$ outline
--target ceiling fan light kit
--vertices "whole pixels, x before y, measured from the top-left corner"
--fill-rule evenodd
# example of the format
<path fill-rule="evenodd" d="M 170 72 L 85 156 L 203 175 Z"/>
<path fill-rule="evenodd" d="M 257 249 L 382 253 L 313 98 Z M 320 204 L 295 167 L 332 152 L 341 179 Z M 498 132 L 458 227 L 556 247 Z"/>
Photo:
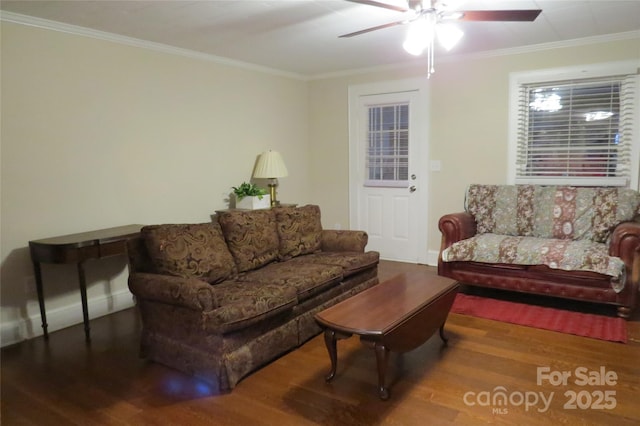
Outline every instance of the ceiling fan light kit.
<path fill-rule="evenodd" d="M 403 47 L 410 54 L 418 56 L 427 51 L 427 77 L 429 78 L 434 71 L 434 41 L 436 37 L 442 47 L 448 51 L 452 49 L 460 40 L 464 34 L 462 30 L 447 22 L 452 21 L 505 21 L 528 22 L 534 21 L 542 10 L 495 10 L 465 11 L 451 10 L 452 2 L 447 3 L 435 0 L 407 0 L 407 8 L 371 0 L 346 0 L 351 2 L 388 9 L 400 12 L 411 12 L 413 16 L 407 19 L 373 27 L 340 36 L 341 38 L 354 36 L 382 29 L 400 25 L 409 24 Z"/>
<path fill-rule="evenodd" d="M 432 46 L 435 35 L 436 20 L 433 15 L 427 15 L 410 23 L 408 27 L 405 40 L 402 47 L 409 53 L 413 55 L 418 56 L 422 54 L 426 48 Z"/>
<path fill-rule="evenodd" d="M 437 25 L 437 20 L 434 14 L 425 15 L 410 23 L 405 40 L 402 47 L 410 54 L 416 56 L 422 55 L 426 48 L 427 51 L 427 78 L 434 72 L 434 41 L 436 38 L 441 46 L 448 51 L 452 49 L 460 40 L 464 34 L 459 28 L 452 24 L 441 24 Z"/>
<path fill-rule="evenodd" d="M 454 48 L 464 35 L 464 32 L 456 26 L 452 24 L 442 24 L 437 26 L 436 31 L 436 35 L 440 44 L 445 50 L 449 51 Z"/>

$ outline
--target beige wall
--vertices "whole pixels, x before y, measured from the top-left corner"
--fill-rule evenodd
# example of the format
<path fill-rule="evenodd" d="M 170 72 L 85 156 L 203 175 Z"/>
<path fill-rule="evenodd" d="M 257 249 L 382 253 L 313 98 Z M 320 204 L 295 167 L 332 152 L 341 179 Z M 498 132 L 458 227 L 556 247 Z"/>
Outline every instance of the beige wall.
<path fill-rule="evenodd" d="M 281 151 L 291 177 L 282 178 L 279 194 L 282 201 L 309 202 L 307 83 L 303 81 L 80 36 L 2 22 L 1 235 L 2 239 L 1 316 L 4 340 L 12 340 L 40 333 L 39 314 L 35 295 L 25 295 L 25 279 L 33 274 L 27 246 L 30 240 L 132 223 L 195 222 L 208 221 L 215 210 L 225 208 L 230 188 L 250 179 L 256 155 L 269 148 Z M 44 265 L 44 279 L 50 330 L 82 320 L 74 266 Z M 89 297 L 93 302 L 92 316 L 131 301 L 126 285 L 126 262 L 124 257 L 88 262 Z M 37 322 L 22 321 L 37 316 Z"/>
<path fill-rule="evenodd" d="M 425 164 L 423 173 L 429 173 L 429 211 L 423 218 L 428 221 L 428 249 L 432 259 L 439 249 L 440 235 L 437 226 L 438 218 L 447 212 L 462 211 L 464 191 L 469 183 L 506 183 L 507 175 L 509 73 L 530 70 L 634 59 L 640 59 L 640 39 L 636 39 L 575 47 L 544 50 L 533 53 L 487 57 L 466 58 L 462 60 L 436 63 L 436 72 L 429 81 L 430 110 L 429 159 L 442 161 L 441 172 L 430 172 Z M 372 82 L 410 78 L 425 75 L 425 67 L 408 67 L 401 70 L 376 72 L 311 81 L 309 85 L 310 145 L 312 159 L 311 182 L 318 190 L 319 198 L 326 223 L 349 223 L 348 201 L 349 197 L 348 178 L 348 86 Z M 327 173 L 324 164 L 332 164 L 331 172 Z"/>
<path fill-rule="evenodd" d="M 423 67 L 355 74 L 351 76 L 306 81 L 63 33 L 2 22 L 1 230 L 2 272 L 0 287 L 2 345 L 41 333 L 35 295 L 25 293 L 25 283 L 33 273 L 27 246 L 29 240 L 131 223 L 193 222 L 210 220 L 212 211 L 225 207 L 230 187 L 249 179 L 255 156 L 267 148 L 281 151 L 291 174 L 281 180 L 279 194 L 282 201 L 320 204 L 325 227 L 349 227 L 348 148 L 348 85 L 425 75 Z M 442 160 L 442 171 L 430 173 L 429 221 L 429 252 L 439 249 L 438 216 L 461 209 L 464 188 L 471 182 L 499 183 L 506 180 L 508 72 L 640 57 L 639 39 L 534 53 L 439 63 L 430 83 L 430 158 Z M 87 264 L 92 317 L 130 305 L 124 258 L 119 257 Z M 75 269 L 67 265 L 44 265 L 45 289 L 51 330 L 81 321 Z"/>

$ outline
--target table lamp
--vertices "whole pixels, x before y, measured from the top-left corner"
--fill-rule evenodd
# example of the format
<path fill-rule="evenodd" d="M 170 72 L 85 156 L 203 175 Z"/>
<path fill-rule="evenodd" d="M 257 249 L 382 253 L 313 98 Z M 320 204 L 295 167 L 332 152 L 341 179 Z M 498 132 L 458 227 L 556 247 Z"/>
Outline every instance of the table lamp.
<path fill-rule="evenodd" d="M 288 171 L 280 154 L 276 151 L 269 150 L 262 153 L 258 159 L 253 172 L 253 178 L 264 178 L 269 179 L 269 187 L 271 202 L 271 208 L 279 204 L 276 198 L 276 194 L 277 178 L 288 176 Z"/>

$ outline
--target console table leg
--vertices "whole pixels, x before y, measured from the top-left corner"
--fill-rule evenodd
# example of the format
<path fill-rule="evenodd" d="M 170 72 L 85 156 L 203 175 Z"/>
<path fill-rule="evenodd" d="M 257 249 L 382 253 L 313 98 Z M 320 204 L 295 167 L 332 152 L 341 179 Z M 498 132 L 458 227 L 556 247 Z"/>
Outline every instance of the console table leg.
<path fill-rule="evenodd" d="M 448 337 L 445 335 L 444 330 L 444 323 L 443 323 L 440 328 L 439 331 L 440 338 L 442 339 L 445 345 L 447 345 L 448 341 Z"/>
<path fill-rule="evenodd" d="M 331 370 L 329 374 L 325 378 L 326 381 L 329 382 L 335 377 L 337 366 L 337 345 L 336 340 L 337 340 L 335 331 L 328 329 L 326 329 L 324 333 L 324 338 L 325 344 L 329 354 L 331 365 Z"/>
<path fill-rule="evenodd" d="M 84 327 L 86 340 L 90 342 L 90 331 L 88 310 L 87 295 L 86 283 L 86 279 L 83 262 L 79 262 L 77 265 L 80 287 L 81 299 L 82 303 Z"/>
<path fill-rule="evenodd" d="M 44 339 L 48 340 L 49 337 L 48 332 L 48 326 L 46 318 L 46 314 L 44 296 L 43 291 L 42 276 L 40 262 L 33 262 L 35 277 L 36 287 L 39 305 L 41 316 Z"/>
<path fill-rule="evenodd" d="M 389 399 L 389 389 L 385 386 L 386 372 L 387 368 L 389 351 L 386 346 L 380 343 L 375 343 L 374 349 L 376 354 L 377 368 L 378 370 L 379 388 L 378 390 L 380 399 L 385 400 Z"/>

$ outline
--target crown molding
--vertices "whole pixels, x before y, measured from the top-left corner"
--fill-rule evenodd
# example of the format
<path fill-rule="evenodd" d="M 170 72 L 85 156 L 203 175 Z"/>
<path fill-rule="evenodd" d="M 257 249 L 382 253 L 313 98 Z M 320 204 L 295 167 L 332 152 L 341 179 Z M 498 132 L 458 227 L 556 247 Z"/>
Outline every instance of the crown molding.
<path fill-rule="evenodd" d="M 638 39 L 640 39 L 640 29 L 628 32 L 618 33 L 567 40 L 518 47 L 455 55 L 448 55 L 436 57 L 437 63 L 444 63 L 475 59 L 481 59 L 539 52 L 548 50 L 575 47 L 610 42 Z M 368 67 L 314 75 L 309 76 L 306 80 L 316 80 L 345 77 L 362 74 L 398 70 L 413 66 L 427 66 L 426 61 L 423 57 L 419 59 L 405 62 L 373 67 Z"/>
<path fill-rule="evenodd" d="M 111 33 L 45 19 L 0 10 L 0 21 L 9 22 L 98 39 L 121 44 L 215 63 L 303 81 L 308 81 L 351 76 L 376 72 L 392 71 L 413 66 L 421 66 L 424 61 L 416 60 L 392 64 L 311 75 L 304 75 L 263 66 L 163 44 L 119 35 Z M 514 48 L 500 49 L 467 54 L 441 56 L 437 58 L 438 62 L 449 62 L 473 59 L 479 59 L 538 52 L 555 49 L 634 39 L 640 39 L 640 30 L 619 33 L 524 46 Z"/>
<path fill-rule="evenodd" d="M 236 60 L 163 44 L 88 28 L 59 22 L 5 11 L 0 11 L 0 21 L 24 25 L 81 36 L 155 51 L 225 65 L 268 74 L 300 80 L 307 80 L 307 77 L 300 74 L 271 68 L 246 62 Z"/>
<path fill-rule="evenodd" d="M 451 56 L 447 59 L 455 60 L 459 58 L 474 59 L 483 58 L 532 53 L 548 50 L 573 47 L 619 41 L 635 39 L 640 39 L 640 30 L 595 36 L 545 43 L 523 46 L 513 48 L 499 49 L 462 55 L 457 55 Z"/>

